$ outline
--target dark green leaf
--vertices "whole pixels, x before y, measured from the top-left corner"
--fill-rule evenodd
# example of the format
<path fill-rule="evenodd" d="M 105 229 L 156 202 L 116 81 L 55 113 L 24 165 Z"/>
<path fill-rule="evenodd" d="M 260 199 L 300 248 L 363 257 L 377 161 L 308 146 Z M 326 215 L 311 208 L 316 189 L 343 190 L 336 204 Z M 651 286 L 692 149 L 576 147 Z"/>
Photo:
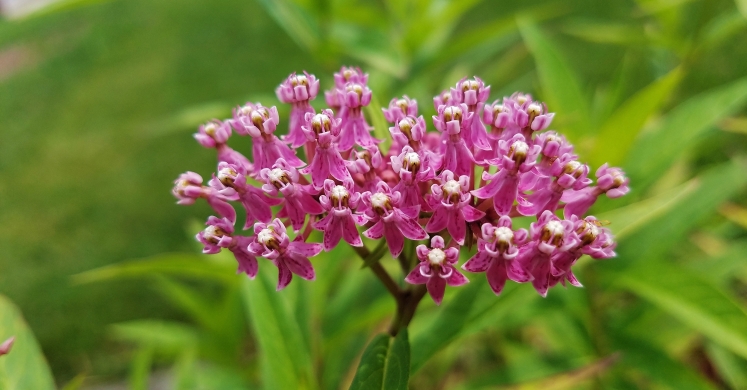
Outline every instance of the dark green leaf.
<path fill-rule="evenodd" d="M 320 39 L 319 27 L 312 15 L 291 0 L 259 0 L 259 2 L 276 22 L 280 25 L 297 44 L 304 49 L 311 52 L 318 47 Z"/>
<path fill-rule="evenodd" d="M 403 329 L 394 339 L 387 335 L 383 334 L 376 336 L 369 344 L 362 356 L 356 374 L 350 387 L 351 390 L 406 390 L 408 386 L 410 366 L 410 348 L 407 329 Z"/>
<path fill-rule="evenodd" d="M 0 390 L 32 389 L 37 390 L 56 389 L 50 370 L 39 346 L 33 334 L 24 320 L 19 309 L 4 295 L 0 295 L 0 343 L 11 337 L 15 336 L 15 341 L 9 353 L 0 357 Z"/>

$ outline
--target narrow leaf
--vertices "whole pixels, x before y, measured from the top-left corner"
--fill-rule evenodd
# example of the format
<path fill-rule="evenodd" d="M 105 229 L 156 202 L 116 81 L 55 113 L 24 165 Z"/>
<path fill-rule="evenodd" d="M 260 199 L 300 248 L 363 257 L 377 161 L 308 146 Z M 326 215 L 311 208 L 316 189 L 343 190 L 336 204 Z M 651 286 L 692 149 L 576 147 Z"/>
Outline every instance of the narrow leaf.
<path fill-rule="evenodd" d="M 314 50 L 319 44 L 320 36 L 319 27 L 312 15 L 290 0 L 259 0 L 259 3 L 270 15 L 300 47 L 310 52 Z"/>
<path fill-rule="evenodd" d="M 12 347 L 7 355 L 0 356 L 0 390 L 30 389 L 41 390 L 52 390 L 56 388 L 50 369 L 34 336 L 23 318 L 19 309 L 4 295 L 0 295 L 0 343 L 15 335 L 15 340 Z"/>
<path fill-rule="evenodd" d="M 283 291 L 275 291 L 275 284 L 271 272 L 276 270 L 263 266 L 255 280 L 244 279 L 243 287 L 244 303 L 247 309 L 254 335 L 259 345 L 261 370 L 263 387 L 267 389 L 293 389 L 314 387 L 315 383 L 311 361 L 310 352 L 303 340 L 298 322 L 288 301 L 288 295 L 291 291 L 293 284 Z M 293 283 L 304 283 L 300 280 Z"/>
<path fill-rule="evenodd" d="M 614 166 L 622 163 L 624 158 L 627 154 L 648 118 L 658 110 L 681 79 L 683 74 L 681 68 L 675 68 L 671 72 L 650 84 L 630 98 L 608 118 L 601 128 L 596 138 L 596 147 L 592 149 L 591 162 L 595 167 L 607 162 Z"/>
<path fill-rule="evenodd" d="M 473 282 L 461 287 L 458 293 L 439 309 L 440 313 L 428 328 L 414 336 L 412 343 L 412 355 L 411 372 L 414 373 L 432 356 L 450 343 L 468 323 L 471 310 L 477 293 L 480 289 L 486 286 L 482 283 L 475 283 Z"/>
<path fill-rule="evenodd" d="M 692 98 L 681 104 L 671 111 L 656 130 L 639 138 L 628 157 L 625 167 L 630 175 L 640 188 L 651 183 L 660 176 L 675 159 L 721 120 L 743 107 L 747 101 L 747 77 L 720 87 L 710 90 Z"/>
<path fill-rule="evenodd" d="M 374 138 L 385 140 L 379 145 L 383 150 L 387 150 L 391 141 L 391 137 L 389 133 L 388 126 L 383 114 L 381 105 L 376 96 L 372 96 L 370 104 L 366 107 L 366 111 L 373 127 Z"/>
<path fill-rule="evenodd" d="M 610 356 L 592 363 L 583 367 L 551 376 L 547 378 L 504 388 L 508 390 L 554 390 L 577 389 L 584 382 L 600 374 L 610 368 L 619 358 L 619 354 L 614 354 Z"/>
<path fill-rule="evenodd" d="M 384 377 L 384 381 L 382 389 L 403 390 L 407 390 L 408 388 L 410 365 L 410 348 L 407 328 L 400 331 L 394 339 L 389 349 L 388 357 L 385 368 Z"/>
<path fill-rule="evenodd" d="M 565 134 L 573 140 L 577 140 L 580 136 L 588 134 L 591 130 L 589 105 L 581 89 L 580 81 L 554 43 L 550 41 L 536 25 L 534 21 L 526 16 L 519 16 L 517 21 L 521 34 L 527 46 L 535 59 L 540 82 L 542 87 L 543 96 L 539 100 L 547 101 L 550 111 L 557 113 L 556 119 L 562 126 Z"/>
<path fill-rule="evenodd" d="M 631 292 L 649 301 L 663 310 L 711 339 L 723 347 L 747 359 L 747 312 L 724 292 L 678 265 L 650 262 L 649 264 L 636 267 L 619 276 L 619 283 Z"/>

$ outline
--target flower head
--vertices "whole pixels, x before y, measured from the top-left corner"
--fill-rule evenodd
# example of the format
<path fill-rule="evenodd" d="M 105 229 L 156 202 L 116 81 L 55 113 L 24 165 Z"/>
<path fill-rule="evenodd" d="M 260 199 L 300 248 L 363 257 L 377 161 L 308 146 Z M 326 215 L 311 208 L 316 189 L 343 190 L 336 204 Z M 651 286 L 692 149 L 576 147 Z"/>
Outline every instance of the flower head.
<path fill-rule="evenodd" d="M 255 256 L 248 251 L 248 246 L 252 240 L 252 237 L 238 236 L 233 236 L 234 230 L 233 223 L 226 218 L 220 219 L 211 215 L 206 222 L 207 227 L 196 235 L 196 239 L 204 245 L 203 253 L 210 254 L 218 253 L 224 248 L 229 249 L 234 255 L 238 263 L 238 273 L 244 273 L 248 276 L 253 279 L 256 275 L 258 271 L 258 264 Z"/>
<path fill-rule="evenodd" d="M 302 75 L 297 75 L 295 72 L 288 76 L 288 78 L 276 88 L 276 95 L 281 102 L 290 104 L 304 102 L 315 99 L 319 91 L 319 82 L 315 76 L 304 71 Z"/>
<path fill-rule="evenodd" d="M 433 300 L 438 306 L 442 301 L 446 285 L 454 287 L 460 286 L 469 282 L 469 281 L 455 266 L 458 261 L 459 254 L 459 250 L 453 247 L 445 248 L 443 237 L 435 236 L 431 240 L 431 247 L 430 249 L 424 245 L 419 245 L 416 249 L 416 253 L 420 263 L 406 276 L 405 281 L 411 284 L 425 284 L 428 291 Z"/>

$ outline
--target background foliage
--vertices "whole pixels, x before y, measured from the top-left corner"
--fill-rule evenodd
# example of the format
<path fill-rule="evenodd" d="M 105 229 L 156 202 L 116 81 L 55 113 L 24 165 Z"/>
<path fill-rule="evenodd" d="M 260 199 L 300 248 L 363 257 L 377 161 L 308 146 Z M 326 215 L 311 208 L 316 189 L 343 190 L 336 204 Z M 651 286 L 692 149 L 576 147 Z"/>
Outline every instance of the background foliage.
<path fill-rule="evenodd" d="M 747 116 L 747 3 L 740 0 L 535 1 L 531 2 L 449 1 L 256 0 L 106 1 L 64 1 L 21 20 L 0 20 L 0 241 L 0 291 L 18 304 L 39 341 L 58 383 L 88 386 L 126 376 L 132 388 L 146 388 L 151 370 L 164 374 L 174 388 L 338 388 L 350 384 L 375 387 L 395 377 L 384 375 L 367 385 L 354 372 L 370 338 L 384 329 L 394 303 L 349 250 L 343 247 L 314 259 L 320 280 L 296 284 L 276 295 L 267 266 L 253 283 L 236 276 L 232 258 L 201 256 L 191 238 L 208 209 L 175 207 L 169 192 L 174 176 L 188 168 L 206 175 L 214 169 L 214 156 L 189 137 L 202 120 L 229 115 L 231 107 L 249 100 L 275 105 L 274 88 L 289 72 L 305 69 L 321 78 L 324 89 L 331 85 L 331 73 L 344 64 L 358 64 L 371 74 L 371 87 L 380 105 L 403 92 L 419 100 L 422 114 L 432 115 L 431 96 L 467 75 L 478 75 L 491 85 L 494 99 L 520 89 L 532 93 L 558 113 L 553 127 L 571 136 L 582 158 L 597 166 L 606 161 L 621 165 L 631 176 L 632 193 L 620 201 L 599 203 L 594 211 L 620 239 L 618 259 L 602 262 L 583 261 L 579 275 L 585 289 L 555 289 L 543 300 L 528 286 L 511 286 L 497 299 L 478 275 L 466 286 L 448 292 L 440 309 L 424 301 L 408 333 L 411 388 L 669 388 L 682 389 L 747 388 Z M 382 371 L 404 342 L 374 340 L 370 356 L 384 356 Z M 20 325 L 15 309 L 3 307 L 0 339 Z M 237 149 L 248 151 L 246 140 L 233 139 Z M 0 357 L 0 374 L 12 357 Z M 41 358 L 31 358 L 30 366 L 43 365 Z"/>

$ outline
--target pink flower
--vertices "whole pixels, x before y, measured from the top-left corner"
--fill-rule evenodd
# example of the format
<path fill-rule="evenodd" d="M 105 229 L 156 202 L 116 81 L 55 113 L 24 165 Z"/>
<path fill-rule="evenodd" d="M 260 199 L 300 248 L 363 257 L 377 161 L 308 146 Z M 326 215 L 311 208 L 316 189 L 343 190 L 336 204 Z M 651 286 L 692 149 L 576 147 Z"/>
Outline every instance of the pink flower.
<path fill-rule="evenodd" d="M 532 101 L 531 99 L 527 99 L 524 103 L 515 102 L 513 107 L 514 121 L 522 130 L 522 134 L 528 139 L 531 139 L 533 132 L 544 130 L 550 125 L 555 114 L 553 113 L 548 113 L 546 104 Z"/>
<path fill-rule="evenodd" d="M 347 168 L 345 161 L 341 156 L 334 141 L 339 134 L 340 130 L 340 119 L 335 119 L 332 111 L 328 109 L 317 115 L 307 113 L 305 119 L 306 124 L 302 129 L 305 138 L 316 144 L 313 159 L 310 165 L 300 170 L 302 174 L 311 174 L 313 184 L 315 188 L 321 188 L 327 178 L 331 175 L 336 179 L 341 181 L 346 180 L 353 180 Z"/>
<path fill-rule="evenodd" d="M 281 204 L 283 199 L 271 198 L 267 197 L 262 190 L 247 183 L 246 172 L 242 167 L 224 162 L 220 162 L 218 166 L 217 176 L 210 180 L 209 185 L 216 190 L 221 191 L 230 188 L 236 191 L 241 202 L 246 212 L 246 221 L 243 229 L 247 229 L 257 221 L 268 223 L 272 218 L 272 211 L 270 207 Z"/>
<path fill-rule="evenodd" d="M 490 161 L 489 165 L 498 165 L 499 171 L 492 175 L 488 171 L 483 172 L 482 179 L 491 181 L 487 185 L 471 192 L 476 198 L 485 199 L 492 198 L 495 211 L 502 216 L 510 213 L 514 203 L 517 200 L 520 186 L 520 175 L 526 173 L 534 166 L 541 147 L 535 145 L 530 147 L 525 141 L 521 134 L 517 134 L 509 141 L 499 140 L 499 148 L 502 158 Z"/>
<path fill-rule="evenodd" d="M 455 88 L 451 88 L 452 104 L 462 103 L 468 107 L 469 112 L 473 113 L 475 116 L 471 123 L 463 129 L 462 137 L 469 148 L 473 147 L 483 150 L 489 150 L 490 146 L 488 142 L 485 125 L 479 119 L 478 113 L 488 98 L 490 91 L 490 86 L 485 86 L 483 81 L 477 77 L 473 79 L 464 78 L 457 83 Z"/>
<path fill-rule="evenodd" d="M 5 355 L 9 353 L 13 345 L 15 340 L 15 336 L 10 337 L 0 344 L 0 356 Z"/>
<path fill-rule="evenodd" d="M 296 148 L 304 144 L 306 140 L 300 128 L 304 122 L 304 117 L 306 113 L 313 113 L 314 109 L 310 106 L 309 101 L 315 99 L 319 91 L 319 81 L 313 76 L 304 71 L 302 75 L 298 75 L 294 72 L 282 83 L 276 88 L 276 95 L 281 102 L 292 105 L 289 121 L 289 130 L 287 135 L 283 137 L 283 140 L 291 145 L 291 147 Z"/>
<path fill-rule="evenodd" d="M 568 189 L 580 190 L 588 186 L 591 180 L 587 178 L 589 168 L 586 164 L 582 164 L 574 159 L 571 154 L 565 154 L 554 162 L 549 171 L 549 173 L 556 179 L 538 189 L 535 185 L 535 191 L 527 199 L 529 203 L 521 204 L 518 207 L 518 211 L 523 215 L 538 215 L 547 210 L 554 212 L 557 208 L 563 194 Z"/>
<path fill-rule="evenodd" d="M 438 95 L 434 97 L 433 102 L 434 100 L 434 107 L 438 112 L 439 107 L 443 105 L 444 106 L 458 105 L 462 103 L 461 102 L 453 100 L 451 92 L 449 89 L 443 91 Z"/>
<path fill-rule="evenodd" d="M 411 284 L 425 284 L 428 291 L 435 303 L 439 306 L 442 301 L 444 294 L 446 284 L 453 287 L 462 286 L 470 281 L 453 266 L 458 262 L 459 251 L 456 247 L 445 248 L 443 237 L 435 236 L 431 239 L 431 250 L 424 245 L 419 245 L 416 249 L 416 253 L 420 263 L 406 276 L 405 281 Z"/>
<path fill-rule="evenodd" d="M 227 202 L 230 201 L 238 200 L 238 195 L 233 188 L 216 189 L 202 185 L 203 179 L 199 174 L 192 172 L 186 172 L 181 175 L 174 181 L 175 185 L 171 192 L 178 200 L 177 204 L 184 205 L 191 205 L 199 198 L 204 198 L 212 208 L 222 216 L 227 218 L 234 223 L 236 219 L 236 213 L 233 207 Z"/>
<path fill-rule="evenodd" d="M 290 165 L 296 168 L 305 165 L 286 144 L 280 141 L 274 133 L 279 122 L 278 112 L 276 107 L 267 108 L 259 104 L 246 103 L 246 105 L 239 107 L 234 110 L 234 117 L 232 124 L 238 134 L 251 136 L 253 141 L 253 156 L 255 164 L 255 170 L 260 171 L 263 169 L 272 167 L 278 159 L 283 159 Z"/>
<path fill-rule="evenodd" d="M 605 194 L 610 198 L 617 198 L 623 196 L 629 192 L 628 181 L 624 173 L 620 168 L 610 167 L 605 163 L 597 170 L 595 174 L 597 178 L 597 186 L 585 188 L 579 191 L 571 192 L 565 195 L 562 200 L 567 202 L 564 211 L 564 215 L 568 218 L 572 215 L 581 216 L 586 213 L 600 195 Z"/>
<path fill-rule="evenodd" d="M 391 162 L 392 170 L 399 175 L 400 180 L 393 190 L 401 193 L 401 203 L 402 207 L 421 205 L 425 202 L 420 190 L 420 183 L 432 180 L 435 176 L 435 170 L 431 167 L 428 154 L 422 154 L 416 153 L 410 146 L 405 146 L 399 156 L 391 156 Z"/>
<path fill-rule="evenodd" d="M 388 123 L 396 123 L 407 116 L 416 117 L 418 112 L 418 107 L 416 99 L 411 99 L 406 95 L 401 98 L 393 98 L 386 109 L 382 108 L 383 113 Z"/>
<path fill-rule="evenodd" d="M 353 82 L 348 82 L 344 87 L 337 90 L 338 94 L 338 99 L 342 106 L 340 117 L 342 120 L 340 133 L 338 143 L 340 150 L 345 151 L 350 150 L 355 144 L 365 147 L 374 145 L 379 141 L 373 138 L 370 133 L 371 129 L 361 111 L 361 107 L 366 106 L 370 103 L 372 94 L 370 89 L 364 84 Z"/>
<path fill-rule="evenodd" d="M 361 151 L 353 151 L 351 154 L 351 161 L 345 162 L 350 173 L 354 175 L 354 181 L 358 184 L 362 191 L 375 191 L 378 185 L 382 180 L 378 173 L 385 165 L 378 147 L 374 146 L 370 146 Z"/>
<path fill-rule="evenodd" d="M 444 170 L 440 176 L 440 184 L 433 184 L 431 188 L 432 193 L 427 199 L 434 212 L 425 227 L 426 232 L 436 233 L 446 229 L 452 237 L 459 245 L 463 245 L 467 231 L 467 222 L 474 222 L 484 217 L 485 213 L 471 206 L 470 203 L 472 198 L 469 191 L 469 177 L 465 175 L 460 176 L 458 182 L 454 178 L 454 174 L 448 170 Z"/>
<path fill-rule="evenodd" d="M 553 286 L 560 282 L 564 285 L 567 280 L 571 285 L 578 287 L 582 287 L 581 283 L 577 280 L 571 269 L 572 266 L 584 253 L 596 259 L 604 259 L 614 257 L 615 255 L 614 249 L 616 245 L 611 234 L 608 229 L 601 227 L 601 224 L 595 217 L 591 216 L 581 219 L 575 216 L 571 216 L 570 220 L 573 224 L 573 229 L 578 239 L 576 245 L 564 252 L 560 252 L 553 255 L 552 259 L 550 286 Z"/>
<path fill-rule="evenodd" d="M 487 126 L 486 135 L 488 144 L 491 148 L 488 150 L 478 150 L 475 155 L 476 161 L 484 161 L 493 159 L 498 157 L 499 149 L 498 142 L 502 139 L 507 140 L 511 138 L 514 134 L 518 132 L 518 128 L 513 121 L 513 115 L 511 111 L 511 105 L 503 104 L 496 100 L 495 102 L 484 106 L 483 115 L 483 121 Z"/>
<path fill-rule="evenodd" d="M 253 165 L 245 156 L 229 147 L 226 143 L 231 134 L 231 127 L 230 120 L 223 122 L 217 120 L 213 120 L 199 127 L 198 133 L 194 133 L 194 138 L 203 146 L 207 148 L 213 148 L 217 150 L 218 156 L 218 162 L 222 161 L 241 166 L 248 172 L 253 172 Z"/>
<path fill-rule="evenodd" d="M 335 87 L 339 89 L 344 87 L 348 83 L 352 82 L 362 84 L 367 84 L 368 78 L 368 74 L 363 73 L 359 67 L 348 67 L 342 66 L 339 72 L 333 74 Z"/>
<path fill-rule="evenodd" d="M 368 192 L 362 193 L 362 200 L 364 204 L 362 211 L 366 220 L 374 223 L 372 227 L 365 231 L 362 235 L 375 240 L 385 237 L 390 253 L 396 258 L 403 250 L 405 237 L 414 240 L 421 240 L 427 238 L 427 234 L 417 222 L 419 214 L 419 206 L 400 207 L 400 200 L 401 196 L 399 192 L 392 192 L 385 183 L 380 182 L 375 193 Z"/>
<path fill-rule="evenodd" d="M 238 268 L 237 273 L 245 273 L 253 280 L 258 271 L 258 264 L 255 256 L 247 250 L 248 246 L 253 240 L 253 237 L 239 236 L 233 236 L 234 230 L 233 223 L 226 218 L 220 219 L 211 215 L 206 222 L 207 228 L 197 234 L 196 239 L 204 245 L 203 253 L 210 254 L 218 253 L 224 248 L 229 249 L 234 255 L 238 263 Z"/>
<path fill-rule="evenodd" d="M 312 190 L 309 186 L 303 186 L 298 184 L 299 176 L 298 171 L 292 167 L 284 159 L 279 159 L 271 169 L 266 168 L 260 171 L 260 176 L 266 183 L 261 188 L 267 193 L 274 196 L 281 192 L 285 200 L 284 204 L 277 217 L 286 217 L 290 219 L 292 227 L 296 231 L 300 230 L 303 226 L 307 214 L 317 215 L 323 213 L 323 208 L 310 194 Z"/>
<path fill-rule="evenodd" d="M 442 133 L 442 137 L 445 143 L 442 165 L 442 169 L 450 170 L 458 175 L 469 175 L 473 168 L 474 158 L 470 150 L 465 143 L 462 132 L 470 125 L 473 118 L 473 113 L 469 112 L 465 103 L 457 106 L 440 106 L 438 109 L 438 116 L 433 116 L 433 121 L 436 128 Z"/>
<path fill-rule="evenodd" d="M 551 259 L 553 255 L 567 251 L 577 245 L 578 239 L 573 230 L 573 222 L 566 220 L 561 221 L 550 211 L 546 211 L 530 226 L 531 240 L 527 245 L 522 247 L 516 261 L 533 276 L 532 285 L 541 296 L 545 297 L 551 281 Z"/>
<path fill-rule="evenodd" d="M 524 229 L 512 230 L 512 222 L 510 217 L 502 216 L 499 220 L 497 226 L 486 223 L 481 228 L 482 237 L 478 239 L 478 252 L 463 265 L 462 269 L 472 272 L 486 272 L 488 282 L 495 294 L 499 295 L 504 287 L 507 279 L 522 283 L 529 281 L 533 277 L 515 260 L 519 252 L 519 247 L 525 244 L 528 232 Z"/>
<path fill-rule="evenodd" d="M 356 227 L 356 221 L 361 225 L 366 222 L 365 218 L 354 215 L 352 211 L 358 207 L 360 198 L 360 194 L 355 191 L 352 180 L 345 180 L 342 185 L 336 185 L 333 181 L 328 179 L 324 183 L 325 194 L 320 196 L 320 202 L 322 206 L 328 214 L 314 225 L 315 228 L 324 232 L 323 239 L 324 249 L 328 251 L 336 247 L 342 238 L 352 246 L 361 247 L 363 244 Z"/>
<path fill-rule="evenodd" d="M 323 248 L 321 244 L 315 243 L 308 243 L 296 240 L 291 242 L 286 233 L 286 229 L 280 219 L 276 219 L 269 223 L 257 223 L 254 228 L 256 240 L 249 244 L 248 251 L 256 256 L 261 256 L 271 260 L 274 265 L 278 267 L 279 274 L 277 287 L 278 291 L 283 289 L 291 282 L 293 273 L 307 280 L 315 280 L 315 272 L 309 258 L 315 256 L 321 252 Z"/>

